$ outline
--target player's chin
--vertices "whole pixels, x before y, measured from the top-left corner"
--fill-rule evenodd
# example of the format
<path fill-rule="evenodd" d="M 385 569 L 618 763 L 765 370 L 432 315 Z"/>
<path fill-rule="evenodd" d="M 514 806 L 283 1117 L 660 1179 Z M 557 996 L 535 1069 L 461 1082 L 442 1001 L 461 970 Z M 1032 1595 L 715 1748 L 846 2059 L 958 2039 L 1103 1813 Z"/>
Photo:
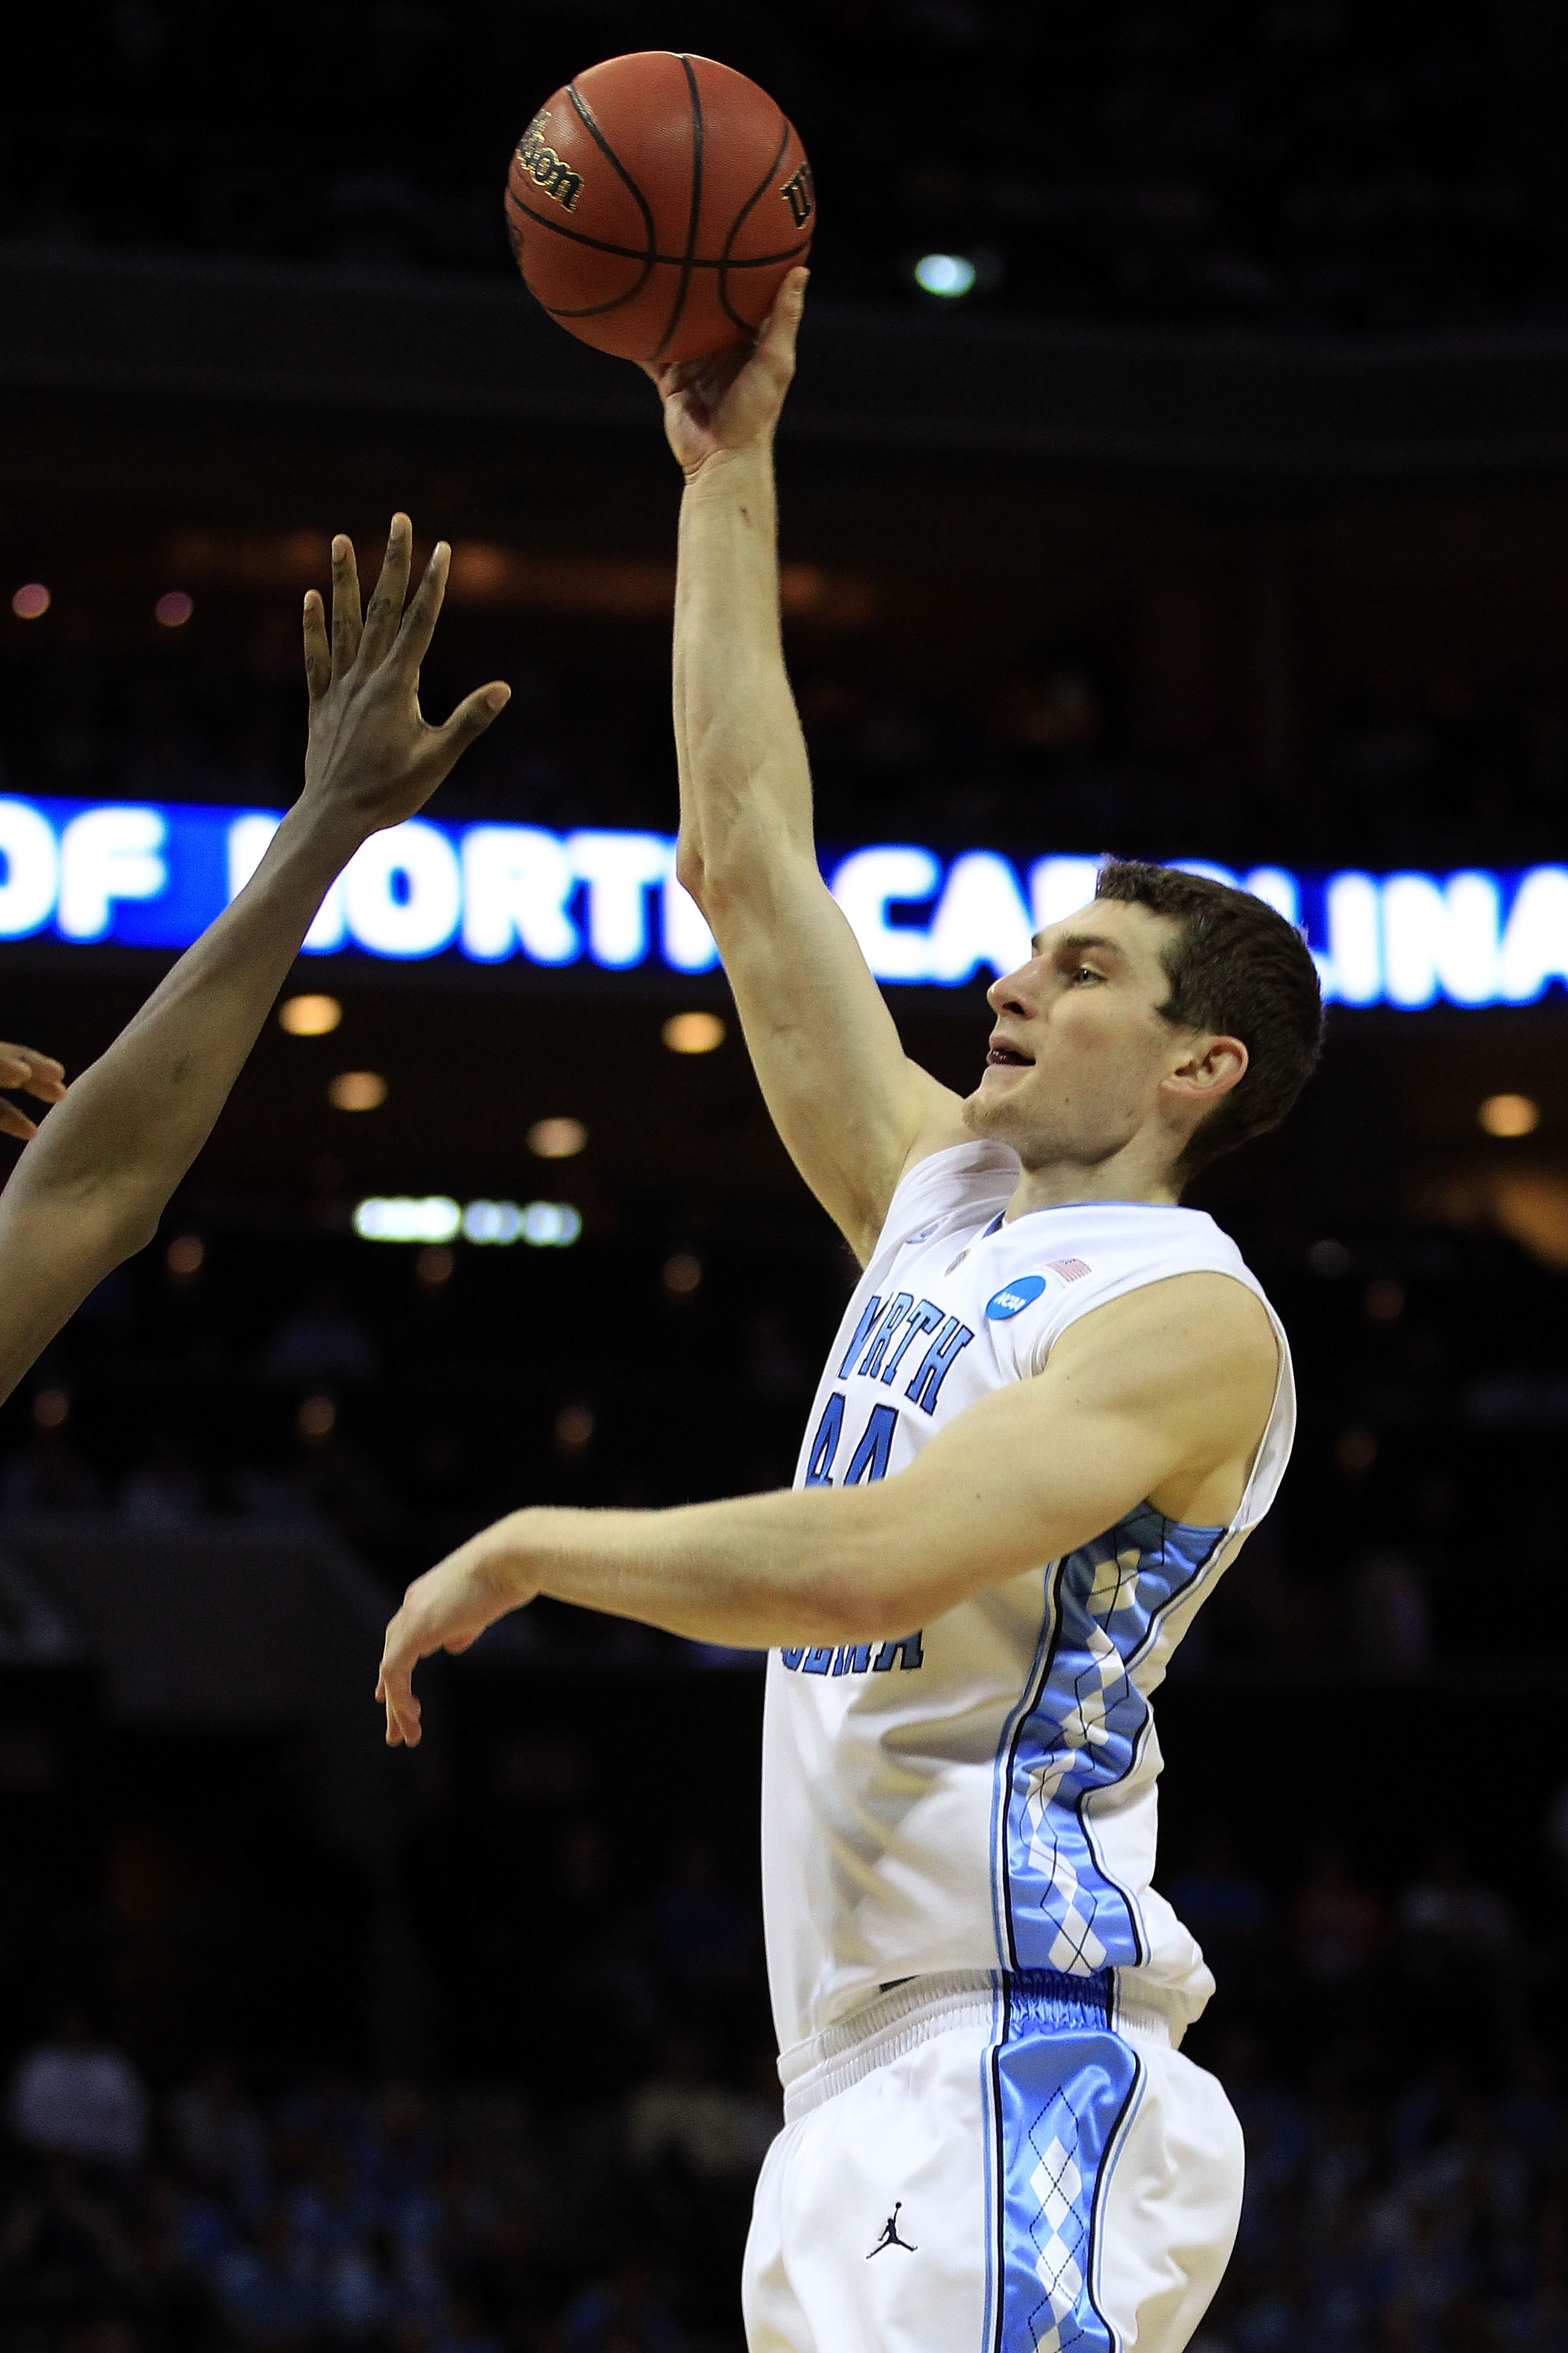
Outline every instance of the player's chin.
<path fill-rule="evenodd" d="M 1014 1070 L 1004 1065 L 988 1067 L 979 1084 L 963 1102 L 963 1110 L 965 1124 L 978 1135 L 1007 1134 L 1017 1125 L 1014 1098 L 1016 1092 Z"/>

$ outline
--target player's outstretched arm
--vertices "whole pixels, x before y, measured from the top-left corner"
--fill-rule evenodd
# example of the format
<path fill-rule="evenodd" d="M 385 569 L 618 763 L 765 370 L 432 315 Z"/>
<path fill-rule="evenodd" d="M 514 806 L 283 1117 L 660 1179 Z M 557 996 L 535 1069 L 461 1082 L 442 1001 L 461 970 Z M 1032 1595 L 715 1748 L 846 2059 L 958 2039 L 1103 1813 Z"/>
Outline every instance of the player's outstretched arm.
<path fill-rule="evenodd" d="M 1226 1526 L 1236 1517 L 1269 1416 L 1279 1373 L 1279 1349 L 1265 1309 L 1245 1286 L 1224 1275 L 1195 1272 L 1150 1285 L 1084 1316 L 1060 1338 L 1041 1375 L 990 1392 L 933 1437 L 909 1469 L 878 1484 L 779 1493 L 658 1512 L 521 1510 L 484 1531 L 411 1585 L 388 1630 L 377 1694 L 385 1706 L 389 1744 L 417 1742 L 420 1709 L 410 1681 L 419 1657 L 465 1649 L 497 1618 L 542 1594 L 702 1640 L 741 1646 L 858 1643 L 923 1629 L 976 1592 L 1053 1560 L 1110 1529 L 1143 1500 L 1189 1525 Z"/>
<path fill-rule="evenodd" d="M 892 1018 L 816 861 L 809 764 L 783 659 L 772 440 L 793 369 L 807 273 L 792 272 L 758 341 L 709 359 L 650 371 L 664 400 L 667 434 L 687 480 L 680 521 L 674 653 L 674 715 L 680 782 L 679 873 L 714 932 L 769 1112 L 803 1176 L 865 1262 L 901 1174 L 913 1158 L 964 1136 L 957 1098 L 905 1056 Z"/>
<path fill-rule="evenodd" d="M 418 673 L 440 610 L 450 552 L 440 543 L 405 611 L 413 533 L 406 516 L 395 517 L 378 585 L 363 617 L 352 544 L 334 541 L 331 637 L 316 591 L 304 603 L 305 666 L 311 706 L 304 786 L 246 889 L 179 962 L 106 1053 L 68 1090 L 24 1150 L 0 1199 L 0 1398 L 6 1394 L 84 1296 L 114 1265 L 152 1239 L 164 1204 L 209 1134 L 330 884 L 364 839 L 413 815 L 506 702 L 510 690 L 498 681 L 470 694 L 441 728 L 426 724 L 418 708 Z M 58 1067 L 33 1057 L 45 1099 Z"/>

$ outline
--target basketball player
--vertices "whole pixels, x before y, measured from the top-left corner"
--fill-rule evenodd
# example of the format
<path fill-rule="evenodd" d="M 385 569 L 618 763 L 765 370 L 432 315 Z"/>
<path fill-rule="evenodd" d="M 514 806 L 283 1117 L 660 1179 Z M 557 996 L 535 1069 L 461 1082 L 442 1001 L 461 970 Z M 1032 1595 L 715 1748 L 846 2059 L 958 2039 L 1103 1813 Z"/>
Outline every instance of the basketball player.
<path fill-rule="evenodd" d="M 331 883 L 366 838 L 413 815 L 509 700 L 510 689 L 497 681 L 470 694 L 441 728 L 425 723 L 417 701 L 418 670 L 440 613 L 450 549 L 439 543 L 405 611 L 413 533 L 407 516 L 395 516 L 381 576 L 363 617 L 352 543 L 333 541 L 331 640 L 319 594 L 305 596 L 304 636 L 310 719 L 303 788 L 244 891 L 180 960 L 111 1047 L 67 1091 L 60 1064 L 26 1050 L 0 1048 L 0 1083 L 56 1105 L 38 1128 L 16 1106 L 2 1105 L 4 1132 L 23 1136 L 25 1148 L 0 1198 L 0 1398 L 6 1396 L 84 1297 L 117 1263 L 152 1240 L 164 1205 L 208 1135 Z"/>
<path fill-rule="evenodd" d="M 865 1270 L 827 1356 L 791 1492 L 661 1512 L 520 1511 L 414 1583 L 389 1630 L 380 1686 L 391 1742 L 418 1740 L 413 1662 L 439 1646 L 460 1651 L 500 1614 L 541 1592 L 716 1642 L 768 1647 L 763 1821 L 765 1927 L 786 2117 L 759 2181 L 742 2291 L 752 2353 L 1179 2353 L 1220 2280 L 1236 2230 L 1243 2174 L 1240 2130 L 1218 2084 L 1178 2050 L 1213 1987 L 1198 1947 L 1152 1885 L 1159 1751 L 1149 1704 L 1175 1644 L 1275 1495 L 1292 1442 L 1293 1391 L 1285 1334 L 1232 1241 L 1178 1198 L 1192 1170 L 1283 1118 L 1317 1058 L 1321 1008 L 1313 962 L 1293 929 L 1253 897 L 1158 867 L 1109 865 L 1093 903 L 1041 933 L 1026 963 L 990 988 L 994 1024 L 978 1086 L 963 1101 L 912 1063 L 816 862 L 807 761 L 781 656 L 771 438 L 791 374 L 805 273 L 795 273 L 753 352 L 662 374 L 667 434 L 685 472 L 674 656 L 683 877 L 714 928 L 762 1088 L 784 1143 Z"/>

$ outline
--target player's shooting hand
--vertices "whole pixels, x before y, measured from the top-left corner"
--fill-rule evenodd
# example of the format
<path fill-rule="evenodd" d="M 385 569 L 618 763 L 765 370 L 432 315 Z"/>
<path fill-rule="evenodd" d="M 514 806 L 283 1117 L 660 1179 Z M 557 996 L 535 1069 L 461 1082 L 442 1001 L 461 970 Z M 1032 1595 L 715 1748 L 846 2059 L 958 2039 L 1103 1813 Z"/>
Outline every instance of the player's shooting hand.
<path fill-rule="evenodd" d="M 342 534 L 332 542 L 332 606 L 330 638 L 321 596 L 311 589 L 304 605 L 304 656 L 310 706 L 303 801 L 363 836 L 401 822 L 420 809 L 465 749 L 485 731 L 510 697 L 510 686 L 496 681 L 468 694 L 441 727 L 426 723 L 418 701 L 419 673 L 440 613 L 450 559 L 449 545 L 438 541 L 412 598 L 407 596 L 412 557 L 412 526 L 406 514 L 395 515 L 381 574 L 363 617 L 353 547 Z"/>
<path fill-rule="evenodd" d="M 421 1707 L 412 1687 L 412 1676 L 418 1661 L 443 1650 L 455 1654 L 465 1651 L 498 1619 L 534 1598 L 517 1575 L 518 1546 L 510 1535 L 513 1521 L 504 1520 L 476 1535 L 412 1583 L 387 1629 L 375 1696 L 385 1707 L 387 1745 L 417 1746 L 421 1736 Z"/>
<path fill-rule="evenodd" d="M 22 1092 L 47 1104 L 61 1101 L 66 1092 L 64 1068 L 57 1060 L 19 1045 L 0 1042 L 0 1088 Z M 0 1098 L 0 1133 L 26 1142 L 37 1134 L 37 1125 L 20 1108 Z"/>
<path fill-rule="evenodd" d="M 810 272 L 803 266 L 791 271 L 781 288 L 770 315 L 751 343 L 739 343 L 708 357 L 664 365 L 645 363 L 645 370 L 661 395 L 668 442 L 689 481 L 714 455 L 768 441 L 773 431 L 795 372 L 796 341 Z"/>

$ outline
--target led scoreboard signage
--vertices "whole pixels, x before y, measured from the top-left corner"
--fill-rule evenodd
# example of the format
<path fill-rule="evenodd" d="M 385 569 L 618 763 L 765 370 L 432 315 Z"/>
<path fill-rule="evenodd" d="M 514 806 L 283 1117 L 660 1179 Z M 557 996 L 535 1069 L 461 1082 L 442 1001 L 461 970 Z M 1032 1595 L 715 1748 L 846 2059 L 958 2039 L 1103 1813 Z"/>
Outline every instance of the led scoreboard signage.
<path fill-rule="evenodd" d="M 420 817 L 370 839 L 331 889 L 305 943 L 306 953 L 405 961 L 445 957 L 478 963 L 701 974 L 718 962 L 707 924 L 675 877 L 673 838 L 652 832 L 492 823 L 449 824 Z M 1568 865 L 1434 873 L 1305 872 L 1273 865 L 1240 871 L 1195 860 L 1177 862 L 1258 893 L 1305 931 L 1330 999 L 1355 1006 L 1523 1005 L 1568 982 Z M 185 947 L 246 883 L 279 821 L 279 813 L 206 805 L 95 802 L 0 796 L 0 942 L 37 938 L 170 950 Z M 1096 860 L 1048 854 L 1019 860 L 984 848 L 946 855 L 917 843 L 880 843 L 829 857 L 827 880 L 880 981 L 950 988 L 1014 968 L 1026 958 L 1030 934 L 1092 896 Z"/>

